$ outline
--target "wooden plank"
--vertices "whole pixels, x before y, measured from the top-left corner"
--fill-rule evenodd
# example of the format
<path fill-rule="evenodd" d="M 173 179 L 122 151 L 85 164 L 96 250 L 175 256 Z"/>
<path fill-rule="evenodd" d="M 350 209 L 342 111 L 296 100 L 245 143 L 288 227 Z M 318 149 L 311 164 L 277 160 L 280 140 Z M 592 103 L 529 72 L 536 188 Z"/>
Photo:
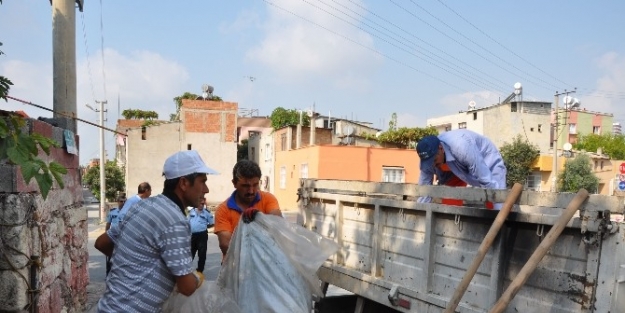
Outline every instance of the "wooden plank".
<path fill-rule="evenodd" d="M 425 233 L 424 246 L 427 250 L 427 252 L 424 256 L 425 276 L 426 280 L 422 287 L 420 291 L 426 294 L 430 292 L 432 285 L 435 257 L 434 259 L 435 246 L 435 232 L 434 234 L 435 226 L 435 219 L 432 211 L 427 209 L 426 214 Z"/>
<path fill-rule="evenodd" d="M 509 190 L 492 190 L 472 187 L 468 188 L 461 188 L 442 186 L 422 186 L 414 184 L 390 183 L 336 180 L 323 180 L 307 179 L 304 186 L 311 192 L 344 193 L 342 194 L 379 196 L 385 195 L 403 200 L 425 196 L 436 198 L 447 198 L 460 199 L 470 202 L 504 202 Z M 516 204 L 544 207 L 554 207 L 565 208 L 574 197 L 576 193 L 558 193 L 544 192 L 524 191 Z M 613 213 L 621 214 L 625 213 L 625 197 L 619 196 L 590 195 L 587 201 L 582 205 L 580 209 L 596 210 L 600 211 L 609 210 Z"/>
<path fill-rule="evenodd" d="M 381 212 L 381 208 L 379 204 L 376 204 L 374 209 L 373 228 L 372 248 L 371 263 L 371 272 L 372 276 L 377 277 L 382 275 L 381 267 L 382 249 L 381 245 L 382 241 L 382 233 L 383 229 L 381 226 L 382 221 Z"/>
<path fill-rule="evenodd" d="M 344 256 L 345 250 L 344 252 L 343 235 L 343 204 L 340 195 L 335 195 L 335 205 L 336 211 L 335 216 L 335 226 L 336 230 L 335 232 L 336 236 L 335 239 L 340 248 L 335 255 L 335 264 L 344 264 Z"/>

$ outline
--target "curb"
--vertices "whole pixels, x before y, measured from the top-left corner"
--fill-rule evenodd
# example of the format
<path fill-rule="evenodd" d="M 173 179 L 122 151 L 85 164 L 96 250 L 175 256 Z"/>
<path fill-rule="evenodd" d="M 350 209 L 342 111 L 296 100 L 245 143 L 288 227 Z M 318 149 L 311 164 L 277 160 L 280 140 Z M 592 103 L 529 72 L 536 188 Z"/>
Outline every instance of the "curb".
<path fill-rule="evenodd" d="M 105 228 L 106 227 L 102 226 L 92 231 L 88 232 L 88 237 L 91 238 L 95 238 L 99 236 L 105 232 Z"/>

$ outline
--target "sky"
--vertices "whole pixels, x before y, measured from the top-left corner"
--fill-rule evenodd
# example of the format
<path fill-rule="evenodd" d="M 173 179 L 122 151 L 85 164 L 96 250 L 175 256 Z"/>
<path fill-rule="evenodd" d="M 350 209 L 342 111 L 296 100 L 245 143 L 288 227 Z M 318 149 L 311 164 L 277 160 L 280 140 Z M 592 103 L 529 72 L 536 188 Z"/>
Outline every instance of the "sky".
<path fill-rule="evenodd" d="M 625 122 L 625 18 L 625 1 L 537 0 L 518 1 L 370 0 L 259 0 L 225 1 L 203 0 L 169 1 L 86 1 L 83 12 L 76 11 L 77 113 L 80 118 L 98 123 L 98 114 L 85 106 L 97 107 L 97 101 L 107 100 L 106 126 L 113 129 L 123 109 L 155 110 L 165 121 L 175 109 L 173 98 L 187 92 L 202 94 L 202 84 L 212 85 L 216 96 L 267 117 L 275 107 L 307 110 L 312 108 L 324 115 L 370 122 L 375 127 L 386 130 L 392 114 L 397 113 L 398 126 L 425 127 L 427 119 L 452 114 L 466 109 L 472 100 L 478 108 L 496 104 L 512 93 L 517 82 L 523 86 L 523 100 L 554 102 L 556 92 L 576 90 L 574 95 L 587 110 L 614 114 L 615 122 Z M 9 95 L 52 109 L 52 12 L 49 0 L 4 0 L 0 7 L 0 49 L 6 54 L 0 56 L 0 74 L 13 81 Z M 79 122 L 81 165 L 99 156 L 98 128 Z M 11 100 L 0 103 L 1 110 L 23 110 L 33 117 L 51 117 L 52 113 Z M 106 134 L 106 148 L 108 157 L 114 157 L 113 134 Z"/>

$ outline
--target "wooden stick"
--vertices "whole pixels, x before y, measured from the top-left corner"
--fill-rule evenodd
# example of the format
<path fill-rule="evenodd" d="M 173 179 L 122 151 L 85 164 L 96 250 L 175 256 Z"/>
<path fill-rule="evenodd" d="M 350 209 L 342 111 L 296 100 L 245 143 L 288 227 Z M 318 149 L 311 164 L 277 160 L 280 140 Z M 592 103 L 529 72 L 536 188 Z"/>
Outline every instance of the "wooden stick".
<path fill-rule="evenodd" d="M 460 283 L 456 289 L 453 296 L 447 306 L 445 313 L 453 313 L 461 300 L 472 279 L 477 271 L 484 258 L 499 232 L 514 204 L 519 197 L 523 189 L 522 185 L 518 183 L 515 183 L 512 188 L 505 201 L 502 208 L 497 215 L 489 230 L 478 249 L 477 254 L 469 267 Z"/>
<path fill-rule="evenodd" d="M 488 313 L 499 313 L 503 312 L 519 290 L 524 284 L 535 269 L 539 263 L 549 250 L 580 206 L 584 202 L 588 196 L 588 191 L 584 189 L 580 189 L 576 195 L 569 204 L 558 220 L 544 238 L 535 251 L 517 275 L 503 294 Z"/>

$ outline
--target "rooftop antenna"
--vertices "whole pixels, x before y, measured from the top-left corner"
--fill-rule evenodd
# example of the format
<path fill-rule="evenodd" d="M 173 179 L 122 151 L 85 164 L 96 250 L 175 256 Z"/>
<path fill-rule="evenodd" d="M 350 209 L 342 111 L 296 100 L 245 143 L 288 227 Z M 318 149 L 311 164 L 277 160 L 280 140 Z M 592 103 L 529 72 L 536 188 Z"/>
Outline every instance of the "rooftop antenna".
<path fill-rule="evenodd" d="M 202 87 L 202 92 L 203 90 L 202 97 L 205 100 L 209 100 L 212 96 L 214 89 L 213 87 L 207 84 L 203 84 Z"/>
<path fill-rule="evenodd" d="M 474 110 L 476 107 L 476 102 L 472 100 L 472 101 L 469 102 L 468 107 L 469 112 L 470 110 Z"/>

